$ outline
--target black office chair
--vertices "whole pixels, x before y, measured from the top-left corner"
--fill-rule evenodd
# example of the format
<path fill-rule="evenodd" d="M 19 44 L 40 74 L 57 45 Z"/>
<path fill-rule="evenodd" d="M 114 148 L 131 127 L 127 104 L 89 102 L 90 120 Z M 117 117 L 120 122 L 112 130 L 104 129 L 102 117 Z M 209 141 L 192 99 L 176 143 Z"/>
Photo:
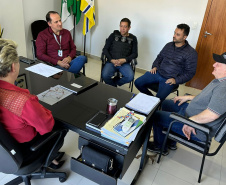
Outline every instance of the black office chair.
<path fill-rule="evenodd" d="M 0 124 L 0 172 L 7 174 L 13 174 L 19 176 L 6 184 L 7 185 L 14 185 L 19 184 L 23 182 L 27 185 L 31 184 L 30 179 L 54 178 L 59 178 L 59 181 L 62 182 L 66 181 L 67 177 L 66 172 L 59 172 L 49 171 L 48 167 L 56 156 L 59 149 L 63 145 L 63 140 L 67 132 L 67 129 L 56 131 L 51 132 L 44 135 L 31 147 L 31 156 L 38 150 L 43 148 L 43 152 L 40 152 L 34 157 L 28 161 L 23 156 L 23 152 L 21 148 L 19 143 L 6 131 L 1 123 Z M 54 143 L 52 147 L 48 147 L 51 145 L 48 145 L 49 142 Z"/>
<path fill-rule="evenodd" d="M 44 20 L 36 20 L 38 21 L 34 21 L 31 25 L 31 29 L 33 40 L 31 40 L 32 44 L 33 60 L 37 61 L 38 59 L 37 60 L 36 45 L 36 40 L 39 33 L 45 29 L 49 27 L 47 22 Z M 80 51 L 76 51 L 76 57 L 82 54 L 81 53 Z M 83 67 L 83 71 L 82 73 L 85 77 L 85 64 Z M 49 65 L 54 66 L 51 63 L 43 61 L 45 63 Z M 87 57 L 87 61 L 88 63 L 88 59 Z"/>
<path fill-rule="evenodd" d="M 155 92 L 156 94 L 158 92 L 159 84 L 160 83 L 153 83 L 153 85 L 152 83 L 150 87 L 149 85 L 149 89 Z M 171 93 L 177 94 L 175 95 L 179 96 L 179 89 L 178 91 L 179 85 L 178 85 L 176 86 L 175 87 L 171 92 Z"/>
<path fill-rule="evenodd" d="M 45 29 L 49 27 L 47 22 L 44 20 L 36 20 L 38 21 L 34 21 L 31 25 L 31 29 L 33 40 L 31 40 L 32 42 L 32 48 L 33 56 L 33 60 L 37 60 L 36 50 L 36 46 L 35 44 L 38 34 Z"/>
<path fill-rule="evenodd" d="M 102 53 L 101 58 L 102 63 L 101 68 L 101 73 L 103 69 L 103 68 L 107 61 L 107 57 L 103 54 L 105 53 Z M 137 59 L 133 59 L 130 63 L 131 66 L 134 73 L 135 76 L 135 71 L 137 63 Z M 119 72 L 116 72 L 114 76 L 111 78 L 121 78 L 122 76 L 123 75 Z M 129 88 L 131 88 L 131 93 L 133 90 L 134 80 L 133 78 L 133 82 L 132 80 L 129 84 Z M 103 80 L 101 76 L 100 77 L 100 82 L 103 82 Z"/>
<path fill-rule="evenodd" d="M 157 164 L 158 163 L 159 163 L 161 156 L 163 150 L 166 144 L 168 138 L 178 142 L 202 154 L 203 155 L 202 160 L 201 166 L 199 174 L 198 183 L 200 183 L 201 179 L 202 172 L 205 160 L 205 156 L 212 156 L 216 155 L 223 145 L 226 139 L 226 114 L 224 114 L 224 119 L 214 137 L 215 140 L 219 143 L 220 143 L 216 150 L 212 153 L 209 153 L 210 146 L 211 144 L 211 139 L 213 139 L 209 137 L 210 129 L 205 126 L 205 124 L 198 124 L 195 122 L 189 119 L 179 115 L 175 113 L 173 113 L 169 116 L 175 120 L 170 123 L 170 126 L 167 131 L 168 132 L 163 132 L 167 134 L 166 135 L 162 148 L 162 150 L 158 158 Z M 184 124 L 188 125 L 202 132 L 206 135 L 206 140 L 205 142 L 201 142 L 190 140 L 189 140 L 185 137 L 175 133 L 171 131 L 171 128 L 174 122 L 178 122 L 179 121 Z"/>

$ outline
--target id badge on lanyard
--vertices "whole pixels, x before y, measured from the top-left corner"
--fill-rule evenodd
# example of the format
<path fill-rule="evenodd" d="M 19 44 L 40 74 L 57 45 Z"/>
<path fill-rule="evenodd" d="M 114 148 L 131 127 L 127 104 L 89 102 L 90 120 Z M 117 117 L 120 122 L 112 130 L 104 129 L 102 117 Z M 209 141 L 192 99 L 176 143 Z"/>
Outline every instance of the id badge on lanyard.
<path fill-rule="evenodd" d="M 58 50 L 58 56 L 61 57 L 63 56 L 63 51 L 62 50 Z"/>
<path fill-rule="evenodd" d="M 61 41 L 62 35 L 60 35 L 60 43 L 59 43 L 55 34 L 53 32 L 54 37 L 56 41 L 60 47 L 60 49 L 58 51 L 58 55 L 59 57 L 63 57 L 63 50 L 61 48 Z"/>

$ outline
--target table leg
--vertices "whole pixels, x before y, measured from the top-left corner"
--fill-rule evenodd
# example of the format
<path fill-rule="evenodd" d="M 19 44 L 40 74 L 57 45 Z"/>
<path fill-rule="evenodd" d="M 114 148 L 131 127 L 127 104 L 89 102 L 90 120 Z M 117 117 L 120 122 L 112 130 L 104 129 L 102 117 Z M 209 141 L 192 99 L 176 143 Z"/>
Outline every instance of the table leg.
<path fill-rule="evenodd" d="M 143 146 L 141 160 L 139 169 L 131 184 L 131 185 L 135 185 L 137 181 L 145 166 L 149 159 L 149 155 L 147 155 L 147 147 L 149 140 L 152 127 L 151 125 L 150 128 L 147 129 L 149 129 L 145 138 L 145 140 L 143 144 Z"/>

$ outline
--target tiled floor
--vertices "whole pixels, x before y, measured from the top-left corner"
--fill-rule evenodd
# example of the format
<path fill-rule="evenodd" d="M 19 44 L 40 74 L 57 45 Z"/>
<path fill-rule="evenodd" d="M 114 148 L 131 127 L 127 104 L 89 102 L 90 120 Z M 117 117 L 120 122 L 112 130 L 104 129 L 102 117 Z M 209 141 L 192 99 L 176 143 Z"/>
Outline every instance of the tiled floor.
<path fill-rule="evenodd" d="M 160 164 L 157 164 L 155 160 L 154 165 L 149 161 L 139 179 L 137 183 L 139 185 L 185 185 L 194 185 L 198 184 L 197 182 L 199 170 L 201 162 L 201 155 L 198 153 L 183 146 L 178 144 L 178 150 L 174 151 L 170 151 L 169 155 L 165 157 L 162 157 Z M 80 154 L 77 146 L 78 140 L 78 135 L 75 133 L 70 131 L 66 137 L 64 145 L 61 150 L 66 152 L 67 155 L 63 156 L 66 162 L 60 171 L 66 171 L 69 176 L 66 182 L 62 183 L 59 182 L 58 179 L 52 179 L 32 180 L 32 185 L 59 185 L 63 184 L 68 185 L 94 185 L 97 184 L 75 173 L 70 171 L 70 156 L 76 157 Z M 221 150 L 216 156 L 212 157 L 206 157 L 202 179 L 200 184 L 207 185 L 226 185 L 226 145 Z M 89 61 L 86 65 L 86 72 L 87 76 L 99 81 L 100 77 L 100 61 L 89 59 Z M 121 180 L 117 180 L 119 185 L 126 185 L 130 184 L 139 166 L 140 159 L 134 159 L 133 163 L 132 163 L 127 172 Z M 187 93 L 196 95 L 201 91 L 181 85 L 179 89 L 180 95 Z M 0 173 L 0 185 L 4 184 L 15 177 L 14 175 L 8 175 Z M 129 90 L 128 85 L 125 85 L 120 88 L 127 90 Z M 136 78 L 142 75 L 141 73 L 136 73 L 134 78 Z M 172 98 L 176 95 L 172 94 L 167 98 Z M 137 89 L 134 87 L 134 93 L 138 93 Z M 217 142 L 213 147 L 217 146 Z"/>

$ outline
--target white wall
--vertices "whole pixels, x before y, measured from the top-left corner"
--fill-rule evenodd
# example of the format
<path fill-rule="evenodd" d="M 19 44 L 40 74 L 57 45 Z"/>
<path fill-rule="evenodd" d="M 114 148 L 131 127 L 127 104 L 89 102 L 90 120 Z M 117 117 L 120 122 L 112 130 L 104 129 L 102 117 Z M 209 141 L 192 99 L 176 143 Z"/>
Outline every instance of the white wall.
<path fill-rule="evenodd" d="M 100 56 L 106 39 L 114 29 L 119 29 L 119 21 L 124 17 L 128 17 L 132 23 L 130 32 L 137 36 L 138 40 L 138 67 L 148 70 L 151 69 L 152 63 L 160 51 L 166 43 L 172 41 L 173 33 L 177 24 L 185 23 L 191 26 L 191 32 L 187 39 L 191 45 L 195 48 L 197 42 L 203 19 L 207 3 L 208 0 L 138 0 L 95 0 L 96 12 L 96 25 L 87 36 L 87 52 L 96 56 Z M 83 18 L 76 28 L 76 44 L 79 49 L 83 49 L 83 41 L 81 37 Z"/>
<path fill-rule="evenodd" d="M 33 38 L 32 39 L 31 28 L 31 23 L 37 20 L 45 20 L 45 17 L 48 11 L 52 11 L 51 10 L 59 12 L 61 11 L 61 0 L 23 0 L 23 5 L 24 21 L 25 27 L 26 43 L 27 53 L 27 57 L 32 59 L 33 57 L 32 52 L 32 48 L 31 41 Z M 13 0 L 16 1 L 18 0 Z"/>
<path fill-rule="evenodd" d="M 0 23 L 2 28 L 4 28 L 3 38 L 13 40 L 18 44 L 18 48 L 17 50 L 19 55 L 23 56 L 27 56 L 25 37 L 24 17 L 23 13 L 22 0 L 0 0 Z"/>
<path fill-rule="evenodd" d="M 172 36 L 177 24 L 182 23 L 190 24 L 191 30 L 188 40 L 191 45 L 195 48 L 197 42 L 206 7 L 208 0 L 138 0 L 95 0 L 96 14 L 96 24 L 87 35 L 86 48 L 86 52 L 92 55 L 100 56 L 106 39 L 114 29 L 118 29 L 120 20 L 124 17 L 131 19 L 132 23 L 130 32 L 137 36 L 138 40 L 138 67 L 148 70 L 151 69 L 152 63 L 164 45 L 168 42 L 172 41 Z M 49 10 L 54 10 L 60 12 L 61 0 L 0 0 L 0 23 L 5 29 L 4 38 L 8 38 L 16 41 L 19 45 L 18 51 L 20 55 L 26 56 L 32 59 L 31 38 L 32 40 L 30 24 L 35 20 L 44 19 L 46 14 Z M 84 37 L 82 35 L 83 17 L 76 27 L 76 35 L 75 42 L 78 50 L 83 50 L 83 41 Z"/>

